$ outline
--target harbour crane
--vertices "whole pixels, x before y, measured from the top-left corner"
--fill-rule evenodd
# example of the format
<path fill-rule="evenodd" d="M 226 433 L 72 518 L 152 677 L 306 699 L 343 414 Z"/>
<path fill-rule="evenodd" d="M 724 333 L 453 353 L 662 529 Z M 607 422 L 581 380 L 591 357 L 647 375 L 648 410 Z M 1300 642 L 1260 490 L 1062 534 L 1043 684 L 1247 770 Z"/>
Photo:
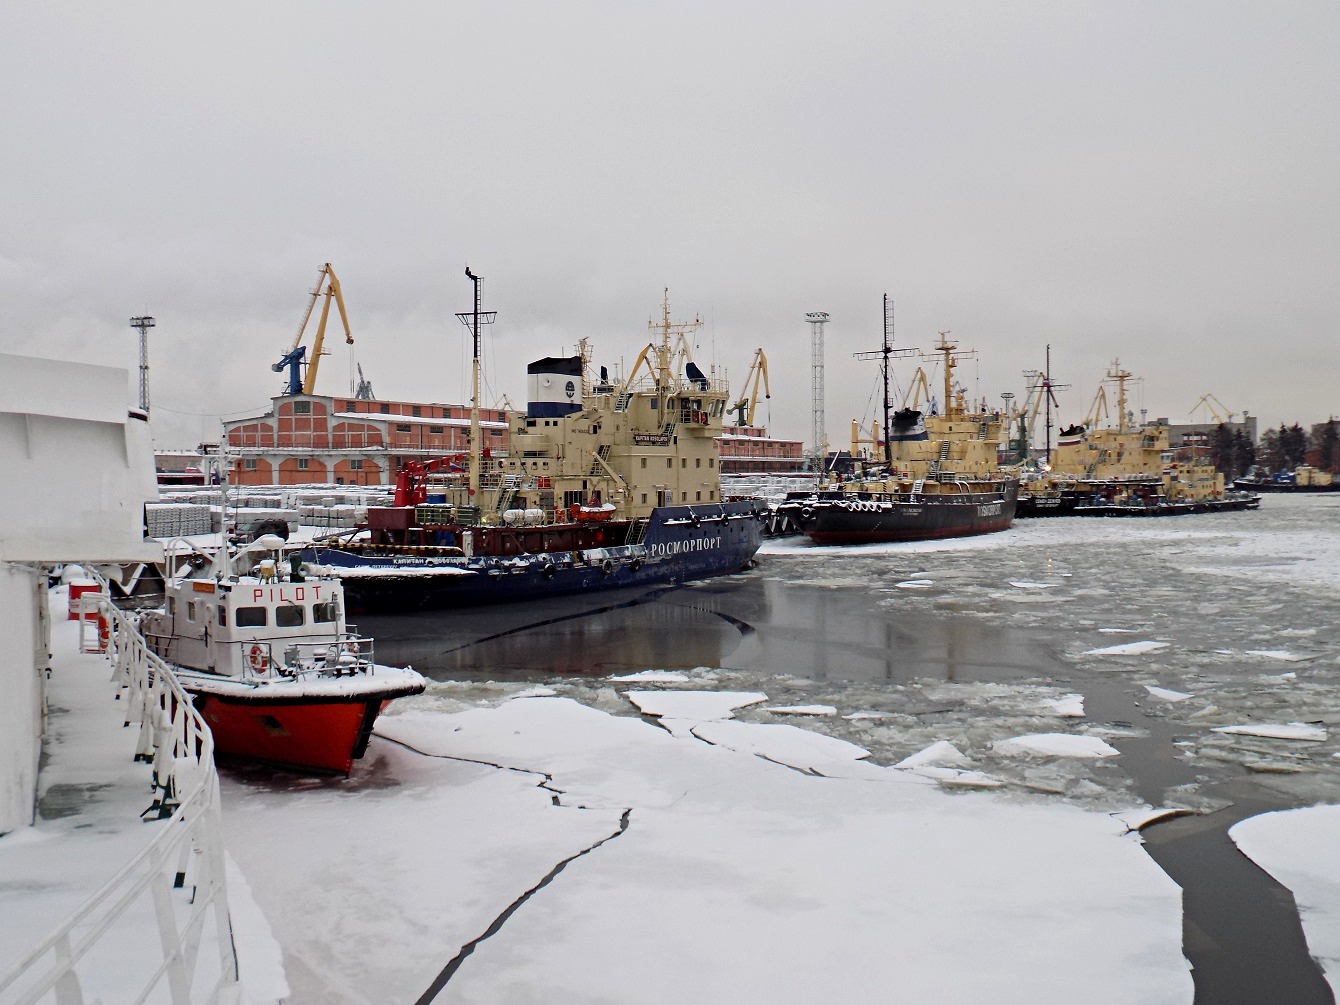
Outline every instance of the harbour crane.
<path fill-rule="evenodd" d="M 760 380 L 763 387 L 765 399 L 770 399 L 770 388 L 766 356 L 761 346 L 756 351 L 753 361 L 742 385 L 742 397 L 729 407 L 727 411 L 736 412 L 736 426 L 753 426 L 755 422 L 755 415 L 759 392 Z"/>
<path fill-rule="evenodd" d="M 1187 415 L 1194 418 L 1195 412 L 1203 406 L 1217 424 L 1233 423 L 1236 412 L 1230 412 L 1212 393 L 1207 392 L 1200 397 Z"/>
<path fill-rule="evenodd" d="M 323 343 L 332 298 L 337 305 L 343 325 L 347 344 L 354 344 L 339 283 L 330 263 L 325 263 L 319 273 L 318 283 L 311 292 L 309 303 L 291 348 L 271 367 L 274 372 L 281 372 L 287 367 L 289 371 L 286 395 L 309 394 L 314 392 L 320 358 L 323 354 Z M 312 346 L 311 357 L 307 359 L 307 347 L 302 344 L 303 336 L 318 298 L 324 296 L 325 300 Z M 306 361 L 305 379 L 301 370 Z"/>

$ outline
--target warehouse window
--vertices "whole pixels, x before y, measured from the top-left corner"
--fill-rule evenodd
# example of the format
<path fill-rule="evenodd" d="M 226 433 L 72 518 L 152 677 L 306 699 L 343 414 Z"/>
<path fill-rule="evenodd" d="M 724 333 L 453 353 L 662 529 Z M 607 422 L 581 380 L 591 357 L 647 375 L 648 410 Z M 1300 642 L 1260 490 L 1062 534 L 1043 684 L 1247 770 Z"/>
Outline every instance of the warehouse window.
<path fill-rule="evenodd" d="M 294 401 L 292 404 L 292 410 L 294 415 L 303 414 L 311 414 L 313 404 L 309 401 Z"/>

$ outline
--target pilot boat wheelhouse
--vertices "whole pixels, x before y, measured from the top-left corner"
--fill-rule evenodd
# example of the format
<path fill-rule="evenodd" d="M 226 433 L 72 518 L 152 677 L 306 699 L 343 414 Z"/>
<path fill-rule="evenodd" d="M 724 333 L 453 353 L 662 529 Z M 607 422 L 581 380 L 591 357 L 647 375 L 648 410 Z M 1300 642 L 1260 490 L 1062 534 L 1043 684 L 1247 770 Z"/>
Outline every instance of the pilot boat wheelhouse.
<path fill-rule="evenodd" d="M 426 681 L 414 671 L 375 664 L 372 639 L 361 636 L 345 621 L 343 590 L 338 580 L 281 573 L 275 560 L 262 561 L 250 574 L 236 575 L 217 570 L 217 563 L 167 581 L 165 609 L 143 614 L 141 628 L 150 648 L 173 666 L 180 681 L 211 728 L 219 755 L 296 769 L 347 774 L 364 753 L 377 715 L 391 699 L 424 691 Z"/>

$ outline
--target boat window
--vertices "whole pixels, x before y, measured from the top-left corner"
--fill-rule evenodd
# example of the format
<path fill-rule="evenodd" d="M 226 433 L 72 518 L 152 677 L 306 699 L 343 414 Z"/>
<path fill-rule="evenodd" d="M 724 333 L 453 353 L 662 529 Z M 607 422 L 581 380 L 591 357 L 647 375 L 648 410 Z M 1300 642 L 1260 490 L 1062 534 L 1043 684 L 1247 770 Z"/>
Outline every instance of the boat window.
<path fill-rule="evenodd" d="M 695 467 L 700 469 L 702 458 L 700 457 L 695 458 Z"/>
<path fill-rule="evenodd" d="M 222 627 L 228 626 L 227 609 L 225 605 L 221 604 L 217 606 L 217 624 Z"/>
<path fill-rule="evenodd" d="M 186 605 L 186 620 L 189 622 L 196 622 L 196 603 L 193 601 L 188 601 Z"/>
<path fill-rule="evenodd" d="M 681 467 L 686 469 L 687 465 L 687 458 L 681 458 Z"/>
<path fill-rule="evenodd" d="M 305 622 L 305 607 L 297 605 L 285 605 L 275 608 L 276 627 L 285 628 L 302 626 Z"/>
<path fill-rule="evenodd" d="M 715 458 L 711 457 L 708 458 L 709 464 L 709 468 L 713 468 L 715 463 Z"/>
<path fill-rule="evenodd" d="M 667 468 L 671 468 L 673 464 L 673 458 L 667 457 Z"/>
<path fill-rule="evenodd" d="M 266 608 L 262 606 L 251 606 L 247 607 L 237 607 L 235 622 L 237 627 L 264 627 L 267 623 Z"/>
<path fill-rule="evenodd" d="M 647 465 L 647 459 L 648 458 L 644 457 L 639 460 L 641 461 L 640 466 L 641 468 L 645 469 Z"/>
<path fill-rule="evenodd" d="M 338 615 L 337 604 L 333 601 L 313 605 L 313 623 L 332 623 L 337 621 Z"/>
<path fill-rule="evenodd" d="M 166 612 L 169 617 L 173 616 L 175 612 L 175 598 L 169 596 L 166 601 Z"/>

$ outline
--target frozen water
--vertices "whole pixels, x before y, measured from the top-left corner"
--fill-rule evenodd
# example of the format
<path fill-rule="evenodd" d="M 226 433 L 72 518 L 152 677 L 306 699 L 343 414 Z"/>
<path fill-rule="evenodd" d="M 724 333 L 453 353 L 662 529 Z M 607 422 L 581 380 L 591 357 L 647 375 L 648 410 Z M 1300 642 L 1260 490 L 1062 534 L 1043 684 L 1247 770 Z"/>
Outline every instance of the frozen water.
<path fill-rule="evenodd" d="M 1213 732 L 1229 734 L 1237 734 L 1271 738 L 1313 741 L 1323 741 L 1327 739 L 1327 730 L 1323 727 L 1310 724 L 1294 722 L 1285 724 L 1261 723 L 1234 726 L 1216 727 Z"/>
<path fill-rule="evenodd" d="M 1086 758 L 1117 756 L 1121 752 L 1098 737 L 1067 734 L 1049 733 L 1014 737 L 993 743 L 993 749 L 1000 753 L 1011 754 L 1017 753 L 1047 756 Z"/>
<path fill-rule="evenodd" d="M 1185 692 L 1181 692 L 1147 684 L 1144 689 L 1152 696 L 1168 701 L 1175 702 L 1185 700 L 1194 696 Z"/>
<path fill-rule="evenodd" d="M 833 716 L 837 715 L 837 709 L 830 705 L 796 705 L 794 706 L 780 706 L 764 707 L 764 711 L 776 714 L 798 715 L 805 716 Z"/>
<path fill-rule="evenodd" d="M 926 766 L 957 767 L 970 767 L 972 762 L 949 741 L 941 740 L 899 762 L 896 767 L 903 769 L 911 769 Z"/>
<path fill-rule="evenodd" d="M 1097 656 L 1113 656 L 1142 655 L 1160 651 L 1167 648 L 1169 644 L 1165 642 L 1153 641 L 1141 641 L 1131 643 L 1102 648 L 1093 649 L 1085 651 L 1082 655 Z"/>
<path fill-rule="evenodd" d="M 1230 835 L 1240 850 L 1292 891 L 1299 910 L 1310 952 L 1320 963 L 1333 991 L 1340 993 L 1340 902 L 1340 805 L 1327 805 L 1259 815 L 1240 822 L 1231 828 Z"/>
<path fill-rule="evenodd" d="M 627 691 L 624 696 L 636 705 L 640 711 L 647 715 L 700 721 L 730 718 L 734 710 L 753 704 L 767 701 L 767 694 L 753 692 L 708 691 Z"/>
<path fill-rule="evenodd" d="M 609 680 L 621 682 L 662 683 L 672 683 L 687 682 L 691 679 L 687 674 L 673 671 L 648 670 L 635 673 L 612 676 Z"/>

